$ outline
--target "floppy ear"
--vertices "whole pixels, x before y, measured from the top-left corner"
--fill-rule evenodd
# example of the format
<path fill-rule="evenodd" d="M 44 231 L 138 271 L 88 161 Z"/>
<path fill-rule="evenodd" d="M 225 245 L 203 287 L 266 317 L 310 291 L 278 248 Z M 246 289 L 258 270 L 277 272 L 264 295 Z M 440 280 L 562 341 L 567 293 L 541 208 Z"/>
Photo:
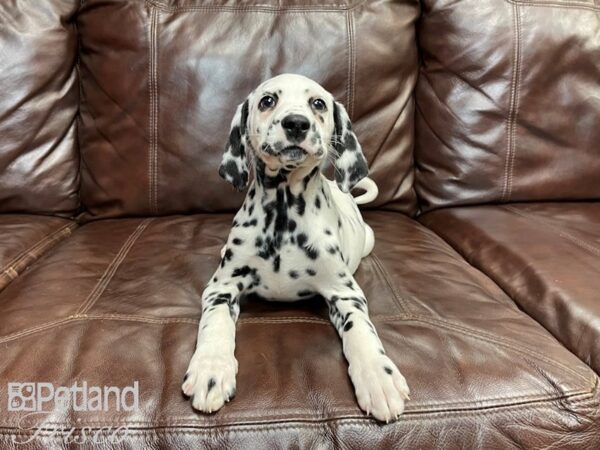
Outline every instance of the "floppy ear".
<path fill-rule="evenodd" d="M 358 181 L 367 176 L 368 172 L 368 165 L 356 136 L 352 129 L 351 121 L 343 105 L 338 102 L 334 102 L 334 132 L 332 138 L 332 145 L 336 152 L 334 164 L 335 168 L 335 179 L 341 191 L 348 192 L 355 186 Z"/>
<path fill-rule="evenodd" d="M 232 121 L 229 137 L 219 170 L 219 175 L 224 179 L 232 184 L 237 190 L 241 191 L 247 186 L 249 173 L 248 170 L 248 156 L 246 153 L 246 136 L 248 113 L 248 99 L 243 103 L 238 106 Z"/>

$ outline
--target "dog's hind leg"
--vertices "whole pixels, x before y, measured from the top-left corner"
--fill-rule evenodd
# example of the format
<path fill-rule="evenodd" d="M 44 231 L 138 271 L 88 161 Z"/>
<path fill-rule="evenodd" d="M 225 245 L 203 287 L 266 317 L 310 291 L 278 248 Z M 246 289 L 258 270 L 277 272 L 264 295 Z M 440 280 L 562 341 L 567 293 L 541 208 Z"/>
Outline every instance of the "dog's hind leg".
<path fill-rule="evenodd" d="M 369 225 L 365 223 L 364 225 L 365 229 L 365 233 L 364 248 L 362 254 L 363 258 L 370 254 L 374 247 L 375 242 L 374 233 L 372 229 Z"/>

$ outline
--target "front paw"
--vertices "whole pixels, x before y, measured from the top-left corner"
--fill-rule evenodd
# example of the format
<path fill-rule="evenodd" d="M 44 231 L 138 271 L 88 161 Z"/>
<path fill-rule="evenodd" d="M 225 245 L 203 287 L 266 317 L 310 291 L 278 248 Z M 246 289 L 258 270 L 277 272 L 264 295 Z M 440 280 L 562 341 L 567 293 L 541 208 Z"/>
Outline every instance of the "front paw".
<path fill-rule="evenodd" d="M 349 374 L 355 388 L 356 395 L 360 408 L 380 421 L 388 422 L 397 419 L 403 413 L 405 400 L 409 400 L 410 391 L 405 379 L 393 362 L 385 354 L 375 358 L 359 361 L 349 366 Z"/>
<path fill-rule="evenodd" d="M 182 390 L 185 395 L 191 397 L 192 408 L 205 413 L 211 413 L 218 410 L 235 395 L 236 382 L 235 378 L 238 370 L 238 365 L 237 361 L 233 355 L 224 356 L 212 353 L 206 354 L 196 352 L 192 358 L 182 384 Z"/>

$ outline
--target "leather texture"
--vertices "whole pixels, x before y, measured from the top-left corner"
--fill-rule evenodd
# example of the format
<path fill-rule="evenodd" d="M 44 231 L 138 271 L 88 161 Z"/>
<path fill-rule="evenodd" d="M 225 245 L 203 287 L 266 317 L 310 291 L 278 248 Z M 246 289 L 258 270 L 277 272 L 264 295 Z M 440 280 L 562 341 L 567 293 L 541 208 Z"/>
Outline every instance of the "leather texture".
<path fill-rule="evenodd" d="M 3 0 L 0 4 L 0 88 L 0 213 L 41 213 L 72 216 L 79 207 L 79 157 L 76 144 L 76 118 L 79 100 L 78 80 L 76 70 L 77 48 L 77 32 L 73 19 L 79 4 L 79 0 L 57 0 L 38 2 L 23 0 Z"/>
<path fill-rule="evenodd" d="M 460 1 L 424 0 L 418 36 L 422 59 L 416 95 L 416 145 L 415 150 L 416 188 L 424 211 L 444 206 L 520 201 L 585 200 L 600 198 L 600 160 L 598 153 L 600 138 L 600 45 L 600 4 L 594 0 L 577 1 L 563 0 L 464 0 Z"/>
<path fill-rule="evenodd" d="M 0 318 L 1 337 L 0 380 L 50 380 L 56 385 L 71 385 L 74 380 L 86 380 L 89 385 L 126 386 L 140 382 L 140 409 L 136 412 L 55 412 L 23 418 L 26 413 L 0 411 L 0 445 L 7 446 L 19 423 L 62 429 L 119 425 L 132 428 L 121 448 L 246 448 L 257 446 L 264 448 L 432 448 L 443 444 L 444 448 L 545 448 L 560 442 L 562 448 L 592 448 L 600 439 L 600 409 L 596 374 L 522 311 L 490 279 L 468 264 L 440 238 L 413 220 L 396 213 L 373 212 L 365 215 L 378 237 L 374 253 L 363 262 L 356 277 L 369 299 L 371 315 L 390 357 L 399 365 L 412 387 L 412 399 L 402 420 L 384 427 L 365 417 L 356 404 L 340 342 L 320 298 L 288 304 L 245 299 L 237 329 L 238 386 L 236 398 L 214 415 L 196 415 L 178 389 L 195 344 L 201 290 L 215 268 L 232 216 L 202 215 L 163 218 L 106 220 L 87 224 L 0 293 L 3 314 Z M 28 448 L 65 448 L 64 431 L 34 439 Z M 69 273 L 69 295 L 60 295 L 65 289 L 64 273 Z M 20 434 L 21 439 L 31 435 L 32 431 Z"/>
<path fill-rule="evenodd" d="M 416 211 L 412 164 L 414 103 L 412 93 L 417 77 L 417 51 L 413 29 L 420 10 L 416 0 L 388 1 L 359 0 L 331 1 L 250 1 L 86 0 L 77 19 L 81 41 L 81 73 L 82 93 L 80 138 L 82 153 L 82 198 L 90 218 L 199 212 L 232 211 L 240 206 L 243 196 L 220 179 L 217 172 L 235 109 L 259 83 L 279 73 L 294 72 L 313 77 L 345 104 L 371 167 L 371 175 L 380 185 L 380 195 L 375 205 L 411 214 Z"/>
<path fill-rule="evenodd" d="M 549 330 L 567 347 L 599 373 L 600 366 L 600 202 L 591 203 L 551 203 L 455 208 L 431 212 L 421 217 L 420 221 L 443 237 L 473 265 L 486 273 L 530 315 Z"/>
<path fill-rule="evenodd" d="M 76 227 L 74 222 L 62 218 L 27 215 L 0 215 L 0 291 L 40 257 L 59 242 L 69 236 Z"/>

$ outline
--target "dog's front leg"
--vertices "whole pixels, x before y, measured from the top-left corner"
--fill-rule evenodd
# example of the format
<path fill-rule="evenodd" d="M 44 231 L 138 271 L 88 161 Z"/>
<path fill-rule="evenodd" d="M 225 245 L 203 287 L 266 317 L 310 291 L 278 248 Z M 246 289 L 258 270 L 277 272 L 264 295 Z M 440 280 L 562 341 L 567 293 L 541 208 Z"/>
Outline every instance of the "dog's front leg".
<path fill-rule="evenodd" d="M 386 354 L 374 326 L 369 318 L 366 299 L 363 292 L 350 274 L 346 273 L 340 282 L 321 293 L 327 302 L 330 318 L 342 340 L 344 353 L 349 365 L 348 371 L 354 386 L 358 404 L 365 411 L 377 419 L 386 422 L 397 419 L 404 410 L 404 401 L 409 398 L 409 390 L 406 381 L 396 366 Z"/>
<path fill-rule="evenodd" d="M 191 397 L 191 402 L 194 409 L 208 413 L 215 412 L 235 395 L 236 377 L 238 365 L 234 355 L 235 345 L 235 326 L 239 313 L 239 297 L 244 287 L 244 282 L 239 280 L 213 278 L 204 291 L 202 297 L 202 315 L 199 327 L 196 348 L 188 367 L 182 387 L 184 394 Z M 218 270 L 216 276 L 220 275 Z"/>

